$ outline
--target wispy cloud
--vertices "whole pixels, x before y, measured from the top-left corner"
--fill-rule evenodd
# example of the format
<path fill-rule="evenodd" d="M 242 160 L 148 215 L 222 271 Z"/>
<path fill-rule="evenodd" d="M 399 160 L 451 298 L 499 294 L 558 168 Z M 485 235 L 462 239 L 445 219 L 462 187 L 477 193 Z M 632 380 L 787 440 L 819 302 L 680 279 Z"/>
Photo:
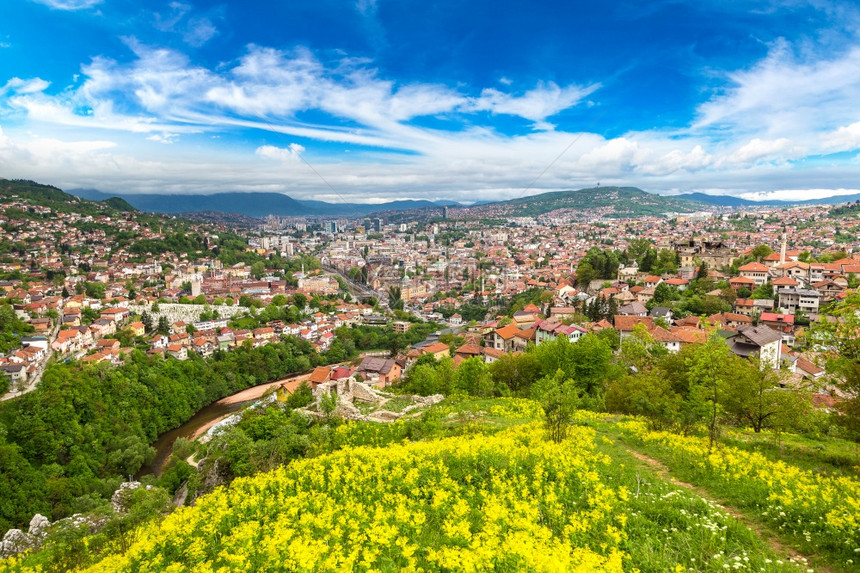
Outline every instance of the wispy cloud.
<path fill-rule="evenodd" d="M 27 165 L 55 176 L 50 181 L 78 186 L 123 180 L 125 188 L 140 190 L 284 190 L 301 197 L 319 193 L 320 179 L 297 158 L 308 157 L 338 191 L 382 198 L 402 196 L 405 188 L 416 195 L 472 200 L 519 196 L 531 180 L 564 151 L 534 190 L 574 188 L 600 182 L 630 184 L 665 192 L 711 188 L 718 179 L 721 191 L 734 193 L 822 187 L 821 173 L 797 168 L 794 161 L 808 156 L 860 149 L 860 47 L 825 56 L 800 52 L 786 41 L 775 43 L 762 61 L 724 74 L 726 89 L 698 104 L 694 121 L 683 129 L 632 131 L 611 137 L 549 125 L 566 110 L 600 102 L 605 89 L 601 82 L 559 84 L 548 80 L 529 83 L 500 80 L 494 87 L 410 81 L 404 83 L 378 70 L 372 60 L 347 56 L 329 60 L 305 47 L 284 50 L 251 44 L 235 58 L 217 66 L 203 66 L 185 53 L 125 38 L 134 57 L 128 62 L 98 56 L 82 67 L 76 87 L 55 91 L 46 80 L 11 78 L 0 89 L 0 119 L 25 116 L 27 129 L 0 131 L 0 164 L 25 177 Z M 282 142 L 218 148 L 206 157 L 158 153 L 152 142 L 173 144 L 177 152 L 199 132 L 212 136 L 244 135 L 256 129 L 260 138 Z M 166 32 L 187 33 L 193 7 L 175 1 L 157 22 Z M 845 187 L 844 178 L 856 175 L 856 166 L 843 163 L 828 171 L 834 188 Z M 69 127 L 67 140 L 30 135 L 34 125 Z M 495 127 L 499 118 L 534 127 L 513 135 Z M 52 164 L 46 157 L 53 152 L 58 159 Z M 209 40 L 203 24 L 200 40 Z"/>
<path fill-rule="evenodd" d="M 726 77 L 728 85 L 724 93 L 710 99 L 699 107 L 698 118 L 693 127 L 697 129 L 711 129 L 733 134 L 759 133 L 771 137 L 795 137 L 824 129 L 833 129 L 857 119 L 857 101 L 860 101 L 860 47 L 853 47 L 837 55 L 809 53 L 799 55 L 794 47 L 784 40 L 778 42 L 772 47 L 768 56 L 748 69 L 731 72 Z"/>
<path fill-rule="evenodd" d="M 361 14 L 366 15 L 371 15 L 376 13 L 377 9 L 377 0 L 357 0 L 355 4 L 357 9 Z"/>
<path fill-rule="evenodd" d="M 218 34 L 218 29 L 208 16 L 194 15 L 194 7 L 188 3 L 173 1 L 166 7 L 170 10 L 163 12 L 157 12 L 153 15 L 155 27 L 160 31 L 179 34 L 185 43 L 196 48 L 201 47 Z"/>
<path fill-rule="evenodd" d="M 540 83 L 533 89 L 526 92 L 520 97 L 491 88 L 485 89 L 479 97 L 470 101 L 465 109 L 483 110 L 498 114 L 514 115 L 539 122 L 577 104 L 600 88 L 600 84 L 594 84 L 586 86 L 572 86 L 560 87 L 553 82 Z"/>
<path fill-rule="evenodd" d="M 0 97 L 9 93 L 24 94 L 32 94 L 42 92 L 50 86 L 50 82 L 39 78 L 23 79 L 15 77 L 8 80 L 0 89 Z"/>
<path fill-rule="evenodd" d="M 31 0 L 33 1 L 47 6 L 53 9 L 70 11 L 77 10 L 88 9 L 101 4 L 104 0 Z"/>

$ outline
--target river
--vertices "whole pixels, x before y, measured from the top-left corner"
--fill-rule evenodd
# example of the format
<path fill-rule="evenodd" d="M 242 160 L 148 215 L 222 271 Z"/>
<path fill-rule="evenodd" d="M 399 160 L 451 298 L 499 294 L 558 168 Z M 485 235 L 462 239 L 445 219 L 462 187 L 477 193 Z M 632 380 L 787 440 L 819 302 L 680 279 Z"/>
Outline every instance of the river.
<path fill-rule="evenodd" d="M 160 476 L 173 451 L 173 445 L 177 438 L 195 439 L 222 419 L 259 399 L 269 388 L 288 382 L 287 389 L 291 392 L 303 381 L 310 377 L 308 372 L 298 374 L 273 382 L 266 383 L 243 390 L 219 400 L 201 409 L 191 418 L 179 427 L 161 434 L 152 445 L 156 450 L 156 454 L 152 462 L 139 470 L 137 477 L 149 474 Z"/>

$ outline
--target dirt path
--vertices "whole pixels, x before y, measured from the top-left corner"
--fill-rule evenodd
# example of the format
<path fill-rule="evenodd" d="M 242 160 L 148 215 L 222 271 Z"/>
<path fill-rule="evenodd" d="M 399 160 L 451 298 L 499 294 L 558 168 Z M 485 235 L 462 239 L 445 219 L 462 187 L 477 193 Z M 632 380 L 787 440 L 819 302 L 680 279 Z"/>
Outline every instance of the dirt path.
<path fill-rule="evenodd" d="M 712 503 L 721 510 L 735 518 L 766 542 L 775 553 L 789 558 L 793 561 L 807 565 L 811 557 L 800 553 L 793 547 L 782 542 L 770 531 L 761 524 L 751 519 L 746 515 L 714 498 L 705 490 L 692 484 L 676 479 L 671 473 L 667 466 L 658 460 L 632 449 L 625 445 L 625 449 L 634 457 L 645 464 L 657 473 L 659 477 L 670 484 L 690 490 L 698 496 Z M 814 565 L 815 570 L 819 573 L 832 573 L 829 568 L 819 565 Z"/>

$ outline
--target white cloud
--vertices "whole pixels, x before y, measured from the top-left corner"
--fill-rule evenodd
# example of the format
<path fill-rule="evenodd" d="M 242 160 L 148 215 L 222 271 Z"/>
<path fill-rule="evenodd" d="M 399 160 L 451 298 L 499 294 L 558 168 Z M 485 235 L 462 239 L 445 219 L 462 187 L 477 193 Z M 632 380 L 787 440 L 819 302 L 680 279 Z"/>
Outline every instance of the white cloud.
<path fill-rule="evenodd" d="M 826 188 L 806 188 L 802 189 L 779 189 L 771 191 L 761 192 L 745 193 L 741 195 L 745 199 L 761 201 L 766 200 L 774 200 L 793 201 L 813 199 L 822 199 L 827 197 L 847 195 L 860 194 L 860 189 L 853 188 L 824 189 Z"/>
<path fill-rule="evenodd" d="M 189 22 L 187 31 L 183 34 L 183 38 L 186 43 L 194 47 L 200 47 L 217 35 L 218 31 L 212 21 L 207 18 L 192 18 Z"/>
<path fill-rule="evenodd" d="M 640 172 L 646 175 L 652 175 L 663 176 L 672 174 L 679 171 L 696 172 L 704 169 L 712 163 L 713 157 L 705 151 L 701 145 L 696 145 L 688 151 L 675 149 L 658 156 L 646 156 L 640 159 L 638 167 Z"/>
<path fill-rule="evenodd" d="M 637 143 L 626 138 L 622 137 L 610 140 L 601 146 L 595 147 L 583 155 L 579 161 L 580 166 L 587 170 L 592 170 L 598 175 L 608 171 L 615 173 L 629 170 L 632 166 L 636 155 L 640 148 Z"/>
<path fill-rule="evenodd" d="M 577 86 L 573 85 L 562 88 L 553 82 L 540 83 L 533 89 L 518 97 L 492 88 L 484 89 L 479 98 L 472 99 L 466 108 L 477 111 L 489 111 L 495 114 L 504 114 L 518 116 L 538 122 L 573 106 L 600 88 L 600 84 L 594 84 L 587 86 Z"/>
<path fill-rule="evenodd" d="M 718 166 L 747 165 L 765 161 L 770 162 L 782 162 L 804 156 L 807 151 L 801 146 L 796 144 L 788 138 L 782 138 L 771 140 L 767 140 L 759 138 L 753 138 L 732 151 L 726 153 L 719 158 Z"/>
<path fill-rule="evenodd" d="M 45 5 L 53 9 L 72 11 L 91 8 L 102 3 L 103 0 L 32 0 L 38 3 Z"/>
<path fill-rule="evenodd" d="M 147 140 L 165 144 L 173 144 L 179 138 L 179 134 L 173 133 L 163 132 L 165 133 L 156 133 L 146 137 Z"/>
<path fill-rule="evenodd" d="M 5 95 L 6 93 L 29 94 L 41 92 L 50 87 L 50 82 L 44 80 L 40 78 L 24 79 L 14 77 L 7 81 L 5 85 L 0 88 L 0 96 Z"/>
<path fill-rule="evenodd" d="M 860 148 L 860 120 L 847 126 L 841 126 L 837 129 L 821 136 L 821 140 L 824 147 L 829 150 L 836 151 L 848 151 Z"/>
<path fill-rule="evenodd" d="M 179 34 L 185 43 L 196 48 L 202 46 L 218 34 L 218 29 L 209 17 L 201 16 L 194 16 L 188 17 L 194 10 L 193 6 L 187 3 L 174 1 L 169 4 L 170 11 L 166 13 L 154 13 L 154 24 L 156 28 L 164 32 L 170 32 Z"/>
<path fill-rule="evenodd" d="M 757 133 L 770 139 L 782 137 L 802 136 L 825 129 L 831 129 L 858 119 L 856 101 L 860 101 L 860 47 L 854 47 L 836 56 L 796 56 L 790 45 L 783 41 L 774 44 L 767 57 L 748 69 L 730 73 L 727 77 L 730 87 L 723 93 L 702 104 L 698 110 L 698 118 L 693 127 L 700 130 L 717 128 L 731 134 Z"/>
<path fill-rule="evenodd" d="M 839 64 L 851 61 L 848 52 L 830 60 L 798 62 L 789 52 L 776 50 L 750 69 L 732 74 L 733 87 L 700 106 L 697 124 L 672 132 L 657 131 L 629 132 L 608 140 L 599 134 L 558 131 L 547 120 L 599 93 L 600 83 L 567 86 L 542 81 L 526 92 L 503 89 L 400 82 L 382 75 L 370 61 L 348 57 L 326 62 L 302 47 L 289 51 L 251 45 L 240 58 L 214 69 L 198 65 L 179 51 L 148 46 L 128 37 L 134 59 L 125 63 L 99 57 L 81 68 L 83 81 L 57 95 L 48 94 L 45 80 L 12 78 L 0 90 L 6 97 L 1 109 L 28 118 L 27 130 L 50 135 L 37 144 L 29 135 L 0 133 L 0 162 L 20 175 L 53 174 L 49 183 L 105 187 L 111 182 L 136 191 L 276 190 L 307 198 L 320 190 L 320 178 L 297 158 L 305 147 L 285 141 L 326 142 L 329 155 L 315 153 L 314 167 L 341 193 L 388 198 L 402 196 L 404 188 L 418 196 L 445 196 L 468 200 L 519 196 L 536 176 L 545 171 L 533 191 L 574 188 L 601 183 L 635 185 L 654 191 L 691 190 L 713 187 L 732 193 L 826 186 L 845 187 L 844 178 L 856 177 L 856 165 L 840 165 L 826 174 L 795 168 L 788 161 L 825 150 L 853 149 L 860 143 L 860 115 L 842 95 L 839 85 L 851 92 L 860 79 L 833 77 Z M 285 138 L 284 146 L 254 144 L 251 148 L 216 148 L 205 156 L 184 153 L 182 145 L 193 140 L 195 133 L 206 133 L 206 141 L 247 129 L 279 133 Z M 534 131 L 513 137 L 496 130 L 491 120 L 482 125 L 482 112 L 520 117 L 531 122 Z M 778 101 L 776 92 L 790 92 L 795 79 L 809 73 L 826 88 L 797 87 L 806 94 L 786 93 L 791 105 Z M 172 24 L 166 15 L 161 23 L 181 31 L 191 7 L 174 1 L 170 9 L 181 16 Z M 451 131 L 418 126 L 423 117 L 436 117 L 455 126 Z M 60 161 L 53 165 L 44 158 L 52 138 Z M 58 125 L 74 144 L 61 149 L 56 136 Z M 143 140 L 175 144 L 169 155 Z"/>
<path fill-rule="evenodd" d="M 255 151 L 255 154 L 264 157 L 281 161 L 291 161 L 299 158 L 301 153 L 305 151 L 304 147 L 296 143 L 292 143 L 286 148 L 280 148 L 275 146 L 267 145 L 258 147 Z"/>

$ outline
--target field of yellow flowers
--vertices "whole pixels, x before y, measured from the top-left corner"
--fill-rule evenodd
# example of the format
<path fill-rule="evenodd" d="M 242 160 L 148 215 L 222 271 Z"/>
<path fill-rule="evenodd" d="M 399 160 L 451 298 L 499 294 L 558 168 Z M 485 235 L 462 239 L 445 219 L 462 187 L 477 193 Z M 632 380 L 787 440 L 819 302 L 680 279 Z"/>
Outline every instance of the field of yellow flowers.
<path fill-rule="evenodd" d="M 538 405 L 528 400 L 501 399 L 442 403 L 436 414 L 447 426 L 446 437 L 412 441 L 409 424 L 350 423 L 337 427 L 338 452 L 296 461 L 274 471 L 238 480 L 161 519 L 142 525 L 125 551 L 115 548 L 94 556 L 80 570 L 98 572 L 367 571 L 518 571 L 642 572 L 687 571 L 809 571 L 806 563 L 778 553 L 740 521 L 695 493 L 668 483 L 634 459 L 614 438 L 621 432 L 640 440 L 651 439 L 636 422 L 624 422 L 610 434 L 601 427 L 610 424 L 603 416 L 580 411 L 576 425 L 561 444 L 547 440 Z M 0 573 L 48 570 L 33 555 L 0 562 Z M 739 471 L 733 465 L 719 471 Z"/>
<path fill-rule="evenodd" d="M 789 536 L 807 552 L 815 554 L 826 553 L 848 570 L 860 570 L 860 479 L 844 476 L 830 476 L 797 467 L 782 460 L 773 460 L 757 452 L 734 447 L 720 446 L 709 453 L 706 439 L 649 430 L 643 421 L 631 420 L 617 423 L 616 427 L 648 448 L 650 452 L 686 479 L 702 485 L 738 507 L 750 510 L 773 525 L 778 531 Z"/>

